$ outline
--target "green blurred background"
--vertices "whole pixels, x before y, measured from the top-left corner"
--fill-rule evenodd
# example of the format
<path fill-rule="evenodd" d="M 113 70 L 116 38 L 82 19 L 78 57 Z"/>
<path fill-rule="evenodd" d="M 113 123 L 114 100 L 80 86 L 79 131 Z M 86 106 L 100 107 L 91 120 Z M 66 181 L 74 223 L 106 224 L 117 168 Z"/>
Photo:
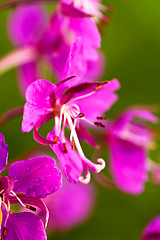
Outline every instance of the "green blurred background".
<path fill-rule="evenodd" d="M 105 75 L 103 79 L 119 78 L 121 85 L 121 89 L 119 92 L 119 100 L 111 110 L 107 116 L 114 117 L 119 112 L 130 105 L 141 104 L 160 104 L 160 99 L 159 95 L 160 87 L 160 81 L 159 77 L 160 65 L 160 0 L 109 0 L 102 2 L 113 6 L 115 10 L 111 17 L 111 23 L 103 29 L 104 33 L 102 36 L 102 50 L 105 54 L 107 58 Z M 78 240 L 82 239 L 105 240 L 135 240 L 139 238 L 142 230 L 152 217 L 160 214 L 160 187 L 152 185 L 148 183 L 143 194 L 136 196 L 127 195 L 117 190 L 108 190 L 96 184 L 98 194 L 96 207 L 90 219 L 85 223 L 71 231 L 59 235 L 55 235 L 49 239 Z M 0 131 L 5 135 L 6 141 L 9 146 L 9 158 L 11 159 L 23 153 L 36 145 L 31 134 L 22 134 L 20 130 L 21 126 L 21 117 L 12 120 L 2 127 Z M 12 70 L 7 73 L 0 76 L 0 114 L 13 107 L 22 105 L 24 101 L 19 93 L 16 83 L 16 77 L 15 70 Z M 13 48 L 7 37 L 5 25 L 9 10 L 0 12 L 0 57 L 8 52 Z M 158 147 L 155 152 L 151 155 L 155 161 L 160 161 L 160 153 Z"/>

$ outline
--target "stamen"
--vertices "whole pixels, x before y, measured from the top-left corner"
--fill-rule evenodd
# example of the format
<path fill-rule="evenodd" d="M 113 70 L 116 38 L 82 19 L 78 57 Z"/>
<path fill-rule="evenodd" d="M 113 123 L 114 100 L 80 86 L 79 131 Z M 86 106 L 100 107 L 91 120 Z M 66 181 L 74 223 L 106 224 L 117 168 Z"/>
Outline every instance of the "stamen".
<path fill-rule="evenodd" d="M 26 205 L 26 208 L 33 211 L 36 211 L 36 208 L 30 205 Z"/>
<path fill-rule="evenodd" d="M 99 127 L 105 128 L 105 125 L 102 123 L 98 122 L 94 122 L 94 126 L 95 124 L 98 128 Z"/>
<path fill-rule="evenodd" d="M 79 113 L 78 116 L 78 118 L 83 118 L 85 114 L 83 113 Z"/>
<path fill-rule="evenodd" d="M 59 136 L 55 136 L 54 141 L 56 141 L 57 143 L 58 137 Z"/>
<path fill-rule="evenodd" d="M 67 148 L 66 143 L 63 143 L 63 148 L 64 148 L 63 152 L 66 153 L 68 152 Z"/>
<path fill-rule="evenodd" d="M 7 228 L 5 227 L 3 227 L 2 234 L 3 238 L 5 239 L 6 234 L 7 230 Z"/>
<path fill-rule="evenodd" d="M 97 117 L 98 120 L 107 120 L 107 118 L 105 117 Z"/>
<path fill-rule="evenodd" d="M 74 139 L 72 139 L 71 148 L 73 151 L 75 148 L 75 143 Z"/>

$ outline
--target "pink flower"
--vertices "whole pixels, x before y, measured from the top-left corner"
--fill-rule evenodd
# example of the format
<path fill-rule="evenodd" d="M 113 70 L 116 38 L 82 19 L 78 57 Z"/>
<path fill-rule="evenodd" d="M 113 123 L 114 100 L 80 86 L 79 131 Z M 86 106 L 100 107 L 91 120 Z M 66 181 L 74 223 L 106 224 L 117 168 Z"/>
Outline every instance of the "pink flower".
<path fill-rule="evenodd" d="M 136 107 L 126 111 L 122 114 L 114 121 L 110 124 L 107 130 L 107 143 L 109 146 L 111 160 L 110 163 L 111 171 L 115 182 L 120 189 L 125 192 L 133 194 L 140 194 L 144 188 L 144 183 L 148 180 L 147 171 L 148 173 L 147 164 L 147 156 L 148 150 L 152 144 L 153 135 L 151 131 L 148 126 L 141 121 L 143 120 L 155 123 L 157 122 L 157 118 L 151 113 L 149 111 L 142 108 L 136 108 Z"/>
<path fill-rule="evenodd" d="M 117 99 L 117 95 L 113 92 L 119 88 L 119 82 L 115 79 L 110 82 L 99 82 L 84 83 L 68 89 L 68 85 L 74 79 L 68 78 L 67 80 L 61 81 L 56 85 L 43 79 L 36 81 L 27 88 L 26 95 L 26 103 L 24 107 L 24 112 L 22 126 L 22 132 L 30 132 L 33 128 L 33 133 L 35 140 L 42 144 L 50 145 L 53 150 L 56 154 L 58 158 L 63 171 L 68 180 L 75 183 L 79 181 L 87 184 L 90 180 L 90 174 L 89 169 L 97 173 L 101 171 L 105 166 L 104 160 L 98 159 L 98 164 L 95 164 L 88 159 L 84 154 L 77 135 L 77 130 L 80 125 L 84 123 L 99 127 L 105 127 L 105 125 L 97 120 L 97 116 L 102 116 L 103 112 L 107 111 Z M 38 132 L 39 127 L 52 118 L 54 118 L 54 130 L 48 134 L 48 139 L 43 138 Z M 68 141 L 65 135 L 65 130 L 66 126 L 70 131 L 70 140 Z M 84 178 L 81 176 L 84 169 L 86 177 Z M 87 134 L 84 130 L 84 136 Z M 76 146 L 77 151 L 74 150 Z"/>

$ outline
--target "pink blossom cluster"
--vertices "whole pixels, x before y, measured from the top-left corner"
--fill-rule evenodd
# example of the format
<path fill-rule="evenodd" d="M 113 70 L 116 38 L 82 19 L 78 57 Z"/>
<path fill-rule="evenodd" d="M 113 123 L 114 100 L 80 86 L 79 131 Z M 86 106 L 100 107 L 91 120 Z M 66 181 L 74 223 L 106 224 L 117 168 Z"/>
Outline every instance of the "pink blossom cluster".
<path fill-rule="evenodd" d="M 118 99 L 116 91 L 121 87 L 118 79 L 99 81 L 105 70 L 105 58 L 101 50 L 101 37 L 98 26 L 103 23 L 107 24 L 110 20 L 107 14 L 112 8 L 101 4 L 100 0 L 62 0 L 56 1 L 55 9 L 49 14 L 45 8 L 44 1 L 28 3 L 15 1 L 16 6 L 12 11 L 7 22 L 8 35 L 15 48 L 0 60 L 0 74 L 12 67 L 17 68 L 18 85 L 22 96 L 26 101 L 24 107 L 16 110 L 11 109 L 1 117 L 0 124 L 23 112 L 22 131 L 28 133 L 32 131 L 35 141 L 47 148 L 52 150 L 54 158 L 39 151 L 36 156 L 9 164 L 9 173 L 0 177 L 0 220 L 1 228 L 0 239 L 11 240 L 25 239 L 30 240 L 43 240 L 47 238 L 45 230 L 47 223 L 50 230 L 66 230 L 84 221 L 90 214 L 93 208 L 95 200 L 95 191 L 94 186 L 90 184 L 92 173 L 97 181 L 104 185 L 107 180 L 113 186 L 128 194 L 138 195 L 143 192 L 145 184 L 149 179 L 149 172 L 153 183 L 160 183 L 160 166 L 149 159 L 149 153 L 154 144 L 154 133 L 151 125 L 157 123 L 158 119 L 147 107 L 138 106 L 130 107 L 112 120 L 106 118 L 106 113 Z M 160 220 L 157 216 L 143 232 L 141 240 L 160 240 Z M 102 154 L 107 147 L 109 154 L 107 164 L 111 173 L 112 179 L 107 178 L 102 172 L 106 165 L 107 155 L 105 161 L 102 156 L 92 157 L 85 149 L 83 142 L 88 143 L 95 152 Z M 4 136 L 0 133 L 0 171 L 7 171 L 8 147 L 5 142 Z M 41 125 L 45 129 L 45 124 L 50 121 L 53 127 L 44 137 L 40 132 Z M 11 204 L 17 204 L 21 206 L 18 213 L 13 212 Z"/>

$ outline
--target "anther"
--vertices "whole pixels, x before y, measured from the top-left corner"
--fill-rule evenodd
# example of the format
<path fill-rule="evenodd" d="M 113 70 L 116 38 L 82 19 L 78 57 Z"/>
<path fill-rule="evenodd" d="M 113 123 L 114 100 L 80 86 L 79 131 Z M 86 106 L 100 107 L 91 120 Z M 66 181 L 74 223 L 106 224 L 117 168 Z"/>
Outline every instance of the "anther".
<path fill-rule="evenodd" d="M 85 114 L 83 113 L 79 113 L 78 116 L 79 118 L 83 118 Z"/>
<path fill-rule="evenodd" d="M 63 152 L 66 153 L 68 152 L 67 148 L 66 143 L 63 143 L 63 149 L 64 147 Z"/>
<path fill-rule="evenodd" d="M 98 122 L 94 122 L 94 126 L 95 124 L 98 128 L 99 127 L 105 128 L 105 125 L 102 123 Z"/>
<path fill-rule="evenodd" d="M 75 141 L 72 139 L 71 145 L 71 149 L 74 150 L 75 148 Z"/>
<path fill-rule="evenodd" d="M 107 120 L 107 118 L 105 117 L 97 117 L 98 120 Z"/>
<path fill-rule="evenodd" d="M 2 234 L 3 238 L 5 239 L 6 234 L 7 230 L 7 228 L 5 227 L 3 227 Z"/>
<path fill-rule="evenodd" d="M 96 91 L 102 88 L 102 85 L 99 85 L 93 90 Z"/>
<path fill-rule="evenodd" d="M 0 194 L 0 198 L 2 199 L 3 202 L 3 194 Z"/>
<path fill-rule="evenodd" d="M 26 205 L 26 208 L 33 211 L 36 211 L 36 208 L 32 206 L 28 205 Z"/>
<path fill-rule="evenodd" d="M 2 240 L 2 235 L 0 235 L 0 240 Z"/>
<path fill-rule="evenodd" d="M 54 138 L 54 142 L 55 140 L 57 143 L 58 137 L 59 136 L 55 136 Z"/>

